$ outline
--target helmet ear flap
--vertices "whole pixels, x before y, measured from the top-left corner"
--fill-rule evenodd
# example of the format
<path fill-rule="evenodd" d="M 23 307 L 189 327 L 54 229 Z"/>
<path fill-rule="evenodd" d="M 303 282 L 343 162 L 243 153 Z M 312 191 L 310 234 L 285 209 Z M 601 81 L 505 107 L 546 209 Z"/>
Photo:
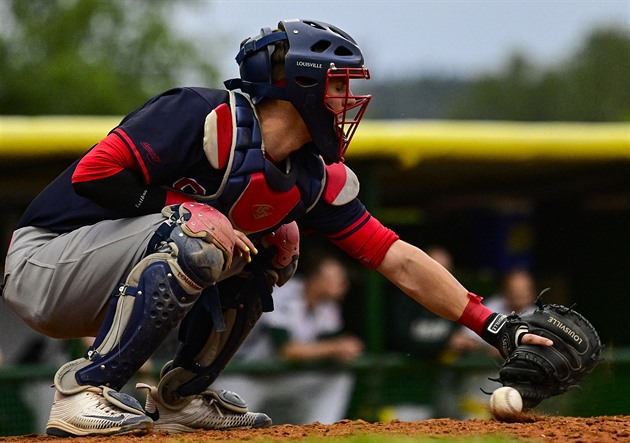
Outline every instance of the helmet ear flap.
<path fill-rule="evenodd" d="M 253 51 L 243 57 L 248 59 L 247 62 L 240 63 L 240 77 L 250 83 L 256 83 L 271 84 L 272 80 L 272 71 L 271 56 L 274 48 L 273 45 L 267 45 L 266 49 Z M 244 47 L 248 45 L 256 45 L 259 39 L 272 33 L 271 28 L 267 27 L 261 29 L 260 35 L 254 38 L 250 38 L 244 41 L 241 46 Z M 253 103 L 257 103 L 261 101 L 264 96 L 254 93 L 251 97 Z"/>

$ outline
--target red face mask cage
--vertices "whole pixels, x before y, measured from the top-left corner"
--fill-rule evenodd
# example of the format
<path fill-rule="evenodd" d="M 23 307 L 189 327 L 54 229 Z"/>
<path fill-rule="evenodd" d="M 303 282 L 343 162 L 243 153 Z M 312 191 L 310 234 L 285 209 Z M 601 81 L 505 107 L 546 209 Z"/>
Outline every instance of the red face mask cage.
<path fill-rule="evenodd" d="M 343 161 L 344 155 L 355 132 L 363 116 L 372 96 L 370 95 L 352 95 L 350 87 L 350 79 L 369 79 L 370 76 L 368 68 L 336 68 L 334 66 L 328 69 L 326 80 L 324 99 L 327 109 L 334 115 L 337 134 L 339 141 L 339 158 Z M 339 82 L 341 87 L 328 88 L 331 82 Z"/>

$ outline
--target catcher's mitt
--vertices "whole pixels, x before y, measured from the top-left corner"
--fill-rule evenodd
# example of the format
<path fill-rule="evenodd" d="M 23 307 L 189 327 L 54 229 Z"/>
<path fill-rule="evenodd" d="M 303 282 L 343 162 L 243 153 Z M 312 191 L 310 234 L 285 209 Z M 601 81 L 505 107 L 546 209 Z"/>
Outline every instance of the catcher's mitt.
<path fill-rule="evenodd" d="M 561 394 L 582 381 L 597 365 L 601 352 L 601 342 L 598 334 L 589 321 L 571 308 L 555 304 L 543 304 L 540 296 L 536 302 L 538 307 L 533 313 L 521 316 L 513 314 L 507 317 L 502 332 L 506 332 L 501 340 L 503 344 L 502 351 L 506 360 L 499 371 L 499 378 L 494 380 L 518 390 L 522 397 L 524 409 L 530 409 L 549 397 Z M 536 345 L 517 345 L 524 325 L 528 332 L 549 338 L 553 341 L 553 346 L 549 347 Z M 508 334 L 509 329 L 517 334 Z"/>

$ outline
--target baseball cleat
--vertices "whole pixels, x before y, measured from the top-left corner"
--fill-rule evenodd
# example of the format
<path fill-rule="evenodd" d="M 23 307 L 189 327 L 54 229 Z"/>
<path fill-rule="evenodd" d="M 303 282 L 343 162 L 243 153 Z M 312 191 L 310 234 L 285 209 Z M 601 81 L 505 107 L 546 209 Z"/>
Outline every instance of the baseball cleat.
<path fill-rule="evenodd" d="M 227 430 L 270 427 L 273 421 L 264 413 L 255 413 L 247 411 L 246 405 L 237 394 L 229 391 L 208 389 L 202 393 L 189 397 L 183 402 L 178 403 L 175 410 L 172 405 L 166 405 L 159 397 L 157 388 L 139 382 L 135 388 L 148 390 L 145 408 L 146 414 L 154 420 L 154 430 L 159 431 L 165 431 L 172 434 L 190 432 L 198 430 Z"/>
<path fill-rule="evenodd" d="M 67 437 L 128 434 L 141 434 L 146 433 L 153 429 L 153 422 L 150 417 L 145 415 L 139 402 L 129 395 L 118 392 L 106 387 L 86 386 L 84 390 L 71 395 L 65 395 L 56 390 L 49 420 L 46 427 L 46 434 L 59 437 Z"/>

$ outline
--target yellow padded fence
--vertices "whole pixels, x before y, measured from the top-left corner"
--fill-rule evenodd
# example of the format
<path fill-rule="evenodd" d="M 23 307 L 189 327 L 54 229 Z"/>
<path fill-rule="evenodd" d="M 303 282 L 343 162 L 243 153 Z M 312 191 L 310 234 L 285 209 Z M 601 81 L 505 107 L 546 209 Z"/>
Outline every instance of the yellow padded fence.
<path fill-rule="evenodd" d="M 407 120 L 369 120 L 362 123 L 347 154 L 350 159 L 381 157 L 398 160 L 402 166 L 412 166 L 425 159 L 464 160 L 495 160 L 508 161 L 539 160 L 586 161 L 619 159 L 630 160 L 630 123 L 587 123 L 545 122 L 537 123 L 486 121 Z M 56 155 L 80 155 L 101 139 L 120 122 L 121 116 L 0 116 L 0 158 L 23 158 Z"/>

